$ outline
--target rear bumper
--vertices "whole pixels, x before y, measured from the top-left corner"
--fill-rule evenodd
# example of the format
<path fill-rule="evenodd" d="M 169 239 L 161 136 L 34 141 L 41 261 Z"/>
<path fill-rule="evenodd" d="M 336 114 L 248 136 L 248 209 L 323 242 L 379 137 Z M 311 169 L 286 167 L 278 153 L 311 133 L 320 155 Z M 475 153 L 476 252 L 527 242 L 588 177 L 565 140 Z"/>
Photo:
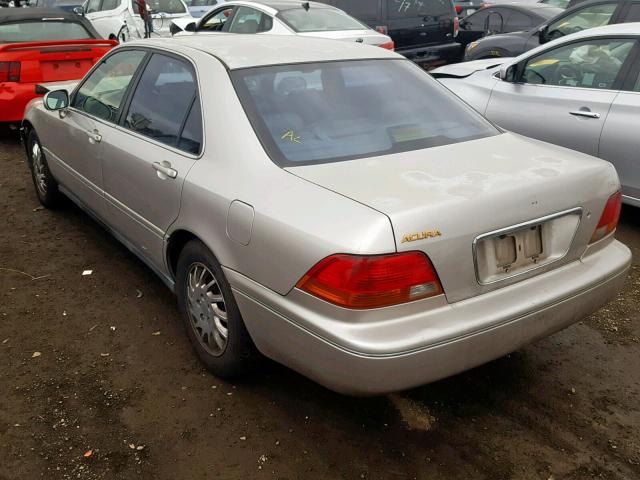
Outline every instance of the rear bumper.
<path fill-rule="evenodd" d="M 345 321 L 345 311 L 333 306 L 336 316 L 327 316 L 327 304 L 294 289 L 289 295 L 283 297 L 230 270 L 226 271 L 246 325 L 258 349 L 267 356 L 290 367 L 335 391 L 358 395 L 371 395 L 406 389 L 447 377 L 503 356 L 531 342 L 549 335 L 582 319 L 612 299 L 622 287 L 631 261 L 631 253 L 624 244 L 614 241 L 579 261 L 495 291 L 452 304 L 443 303 L 437 307 L 415 312 L 417 308 L 429 301 L 413 302 L 412 306 L 394 307 L 364 314 L 353 313 L 353 321 Z M 393 314 L 389 320 L 380 320 L 380 311 Z"/>
<path fill-rule="evenodd" d="M 34 98 L 41 96 L 36 93 L 36 84 L 32 83 L 22 83 L 6 82 L 0 84 L 0 122 L 21 122 L 23 118 L 26 105 Z"/>
<path fill-rule="evenodd" d="M 456 42 L 452 42 L 446 44 L 426 46 L 408 49 L 396 48 L 395 52 L 404 56 L 424 68 L 433 68 L 454 61 L 459 61 L 463 52 L 462 45 Z"/>

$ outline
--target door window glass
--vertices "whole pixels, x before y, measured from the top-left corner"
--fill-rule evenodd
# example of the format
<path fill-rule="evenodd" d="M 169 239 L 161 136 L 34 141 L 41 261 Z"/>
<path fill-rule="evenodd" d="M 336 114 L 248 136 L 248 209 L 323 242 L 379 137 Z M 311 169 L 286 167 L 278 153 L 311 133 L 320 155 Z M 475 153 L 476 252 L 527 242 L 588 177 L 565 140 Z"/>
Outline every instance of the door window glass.
<path fill-rule="evenodd" d="M 504 19 L 502 12 L 496 11 L 490 14 L 487 20 L 486 29 L 488 35 L 500 33 L 503 31 Z"/>
<path fill-rule="evenodd" d="M 508 19 L 507 24 L 511 30 L 516 29 L 527 29 L 533 26 L 532 18 L 525 14 L 514 10 L 511 10 L 508 15 Z"/>
<path fill-rule="evenodd" d="M 637 92 L 640 92 L 640 74 L 639 74 L 634 87 L 633 90 Z"/>
<path fill-rule="evenodd" d="M 176 146 L 186 116 L 196 96 L 196 85 L 195 76 L 191 67 L 184 61 L 158 54 L 154 54 L 145 69 L 136 88 L 126 117 L 124 126 L 129 129 L 168 145 Z"/>
<path fill-rule="evenodd" d="M 100 9 L 101 0 L 89 0 L 89 1 L 86 8 L 86 13 L 93 13 L 99 11 Z"/>
<path fill-rule="evenodd" d="M 270 16 L 262 12 L 252 8 L 241 6 L 237 8 L 237 9 L 233 17 L 232 22 L 229 28 L 229 32 L 243 34 L 252 34 L 265 31 L 270 30 L 272 25 L 272 20 Z"/>
<path fill-rule="evenodd" d="M 229 7 L 219 11 L 208 17 L 202 22 L 198 28 L 198 30 L 217 31 L 221 31 L 223 28 L 227 20 L 233 12 L 233 7 Z"/>
<path fill-rule="evenodd" d="M 187 152 L 194 154 L 198 154 L 201 150 L 203 129 L 200 103 L 196 97 L 193 104 L 178 143 L 178 148 Z"/>
<path fill-rule="evenodd" d="M 546 37 L 550 40 L 591 28 L 607 25 L 616 9 L 618 4 L 603 4 L 587 7 L 564 17 L 548 26 Z"/>
<path fill-rule="evenodd" d="M 625 17 L 624 22 L 628 23 L 633 22 L 640 22 L 640 3 L 633 3 L 630 7 L 626 16 Z"/>
<path fill-rule="evenodd" d="M 618 40 L 593 40 L 567 45 L 548 51 L 529 60 L 526 65 L 523 72 L 523 79 L 524 83 L 602 89 L 611 89 L 620 71 L 634 44 L 634 40 L 624 39 Z"/>
<path fill-rule="evenodd" d="M 468 31 L 476 31 L 481 32 L 485 30 L 485 26 L 488 15 L 494 10 L 488 9 L 484 9 L 470 15 L 461 21 L 461 28 Z"/>
<path fill-rule="evenodd" d="M 120 0 L 103 0 L 100 10 L 103 11 L 107 11 L 116 9 L 120 4 Z"/>
<path fill-rule="evenodd" d="M 76 108 L 103 120 L 116 123 L 124 95 L 138 67 L 145 56 L 145 52 L 137 50 L 124 50 L 108 57 L 84 82 L 72 100 L 72 107 Z"/>

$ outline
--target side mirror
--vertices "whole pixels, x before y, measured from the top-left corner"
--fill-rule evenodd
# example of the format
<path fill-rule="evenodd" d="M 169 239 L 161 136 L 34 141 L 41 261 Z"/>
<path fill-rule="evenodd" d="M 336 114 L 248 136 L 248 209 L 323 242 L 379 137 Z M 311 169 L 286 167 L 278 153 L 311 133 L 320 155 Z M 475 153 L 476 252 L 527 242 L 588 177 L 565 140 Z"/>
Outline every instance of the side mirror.
<path fill-rule="evenodd" d="M 184 30 L 188 32 L 195 32 L 196 30 L 196 22 L 191 22 L 185 26 Z"/>
<path fill-rule="evenodd" d="M 67 90 L 54 90 L 47 93 L 44 98 L 44 105 L 47 110 L 62 110 L 68 108 L 69 104 L 69 96 Z"/>
<path fill-rule="evenodd" d="M 499 76 L 501 80 L 509 82 L 515 82 L 516 78 L 517 68 L 517 64 L 510 64 L 512 65 L 507 64 L 500 67 Z"/>
<path fill-rule="evenodd" d="M 73 9 L 73 11 L 74 13 L 80 16 L 84 16 L 84 9 L 82 6 L 78 6 Z"/>

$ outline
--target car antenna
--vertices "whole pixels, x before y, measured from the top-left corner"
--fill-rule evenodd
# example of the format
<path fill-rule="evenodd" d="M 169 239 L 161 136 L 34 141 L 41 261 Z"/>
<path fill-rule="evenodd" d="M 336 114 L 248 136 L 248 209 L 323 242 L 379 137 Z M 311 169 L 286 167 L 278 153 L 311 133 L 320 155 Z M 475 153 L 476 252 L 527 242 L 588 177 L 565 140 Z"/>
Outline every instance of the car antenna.
<path fill-rule="evenodd" d="M 307 11 L 308 11 L 310 7 L 310 3 L 307 1 L 302 3 L 302 7 Z"/>

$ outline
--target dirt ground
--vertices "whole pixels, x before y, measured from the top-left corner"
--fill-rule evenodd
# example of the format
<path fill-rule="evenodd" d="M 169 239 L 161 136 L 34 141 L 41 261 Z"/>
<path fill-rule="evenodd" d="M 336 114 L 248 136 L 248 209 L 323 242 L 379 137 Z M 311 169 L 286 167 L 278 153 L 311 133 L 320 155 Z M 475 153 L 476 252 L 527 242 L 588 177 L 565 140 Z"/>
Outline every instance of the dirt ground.
<path fill-rule="evenodd" d="M 407 392 L 378 398 L 349 398 L 332 393 L 282 366 L 267 361 L 257 374 L 236 383 L 223 382 L 203 370 L 184 335 L 172 295 L 146 267 L 86 215 L 71 204 L 55 212 L 39 207 L 16 135 L 4 134 L 0 143 L 0 479 L 234 479 L 259 478 L 302 479 L 640 479 L 640 210 L 625 208 L 617 237 L 635 250 L 634 268 L 619 298 L 587 320 L 509 356 L 463 374 Z"/>

